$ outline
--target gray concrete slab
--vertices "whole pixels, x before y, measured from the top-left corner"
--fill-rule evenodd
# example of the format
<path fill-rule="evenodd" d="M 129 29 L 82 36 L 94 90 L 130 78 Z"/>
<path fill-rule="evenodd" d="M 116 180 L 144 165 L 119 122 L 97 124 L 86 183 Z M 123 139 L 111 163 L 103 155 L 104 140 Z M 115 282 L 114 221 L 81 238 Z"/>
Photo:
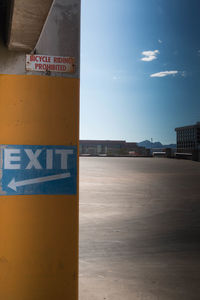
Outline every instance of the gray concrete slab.
<path fill-rule="evenodd" d="M 11 28 L 10 41 L 8 42 L 10 51 L 9 52 L 0 34 L 0 74 L 35 75 L 59 77 L 76 78 L 80 78 L 80 0 L 42 0 L 18 0 L 14 2 L 13 16 L 12 13 L 10 19 Z M 49 73 L 37 71 L 28 71 L 25 67 L 25 62 L 26 54 L 34 52 L 39 55 L 63 56 L 72 57 L 75 59 L 75 71 L 71 73 L 65 72 L 61 73 L 52 71 Z M 13 50 L 20 50 L 18 52 Z M 1 18 L 0 23 L 2 23 Z"/>
<path fill-rule="evenodd" d="M 11 50 L 25 51 L 29 51 L 33 50 L 37 42 L 47 17 L 52 4 L 54 0 L 28 0 L 30 1 L 24 0 L 12 0 L 10 7 L 10 15 L 9 26 L 10 28 L 8 34 L 8 48 Z"/>
<path fill-rule="evenodd" d="M 79 300 L 133 300 L 137 299 L 152 300 L 200 300 L 200 179 L 200 163 L 189 161 L 158 158 L 99 158 L 85 157 L 80 159 L 80 296 Z"/>

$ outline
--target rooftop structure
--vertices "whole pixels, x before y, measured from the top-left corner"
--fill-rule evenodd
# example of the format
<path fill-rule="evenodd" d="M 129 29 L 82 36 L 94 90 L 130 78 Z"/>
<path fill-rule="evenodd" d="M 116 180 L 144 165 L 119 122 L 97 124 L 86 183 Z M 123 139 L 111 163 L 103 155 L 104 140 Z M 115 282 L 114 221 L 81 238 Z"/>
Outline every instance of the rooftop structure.
<path fill-rule="evenodd" d="M 184 153 L 193 153 L 193 151 L 198 150 L 200 150 L 200 122 L 195 123 L 197 124 L 186 126 L 180 127 L 175 129 L 177 136 L 177 152 Z"/>
<path fill-rule="evenodd" d="M 80 155 L 132 155 L 138 156 L 143 155 L 147 155 L 146 150 L 144 147 L 140 147 L 134 142 L 129 143 L 124 140 L 80 140 L 79 143 L 79 151 Z"/>

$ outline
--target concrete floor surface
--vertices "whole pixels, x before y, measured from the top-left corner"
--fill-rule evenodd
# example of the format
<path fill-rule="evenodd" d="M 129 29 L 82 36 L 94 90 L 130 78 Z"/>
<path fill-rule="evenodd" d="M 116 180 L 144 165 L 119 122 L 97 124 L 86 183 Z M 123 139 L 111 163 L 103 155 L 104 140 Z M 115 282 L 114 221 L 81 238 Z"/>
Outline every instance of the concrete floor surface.
<path fill-rule="evenodd" d="M 80 280 L 79 284 L 80 300 L 200 300 L 200 163 L 189 161 L 158 158 L 130 158 L 80 157 Z"/>

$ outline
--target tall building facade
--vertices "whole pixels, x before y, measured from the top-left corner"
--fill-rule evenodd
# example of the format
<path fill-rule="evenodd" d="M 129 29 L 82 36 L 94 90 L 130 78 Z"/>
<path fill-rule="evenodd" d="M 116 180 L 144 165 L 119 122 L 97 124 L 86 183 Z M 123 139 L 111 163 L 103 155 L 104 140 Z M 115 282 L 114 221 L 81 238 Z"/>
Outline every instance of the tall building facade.
<path fill-rule="evenodd" d="M 196 124 L 188 126 L 180 127 L 175 129 L 177 136 L 177 152 L 182 153 L 189 153 L 193 154 L 196 150 L 196 152 L 200 152 L 200 122 L 197 122 Z"/>

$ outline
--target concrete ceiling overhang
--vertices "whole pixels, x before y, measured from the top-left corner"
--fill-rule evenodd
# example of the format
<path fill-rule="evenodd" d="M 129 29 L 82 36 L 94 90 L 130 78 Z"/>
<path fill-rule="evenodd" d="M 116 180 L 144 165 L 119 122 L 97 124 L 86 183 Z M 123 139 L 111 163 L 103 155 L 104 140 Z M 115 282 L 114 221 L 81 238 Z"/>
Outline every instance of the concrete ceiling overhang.
<path fill-rule="evenodd" d="M 53 0 L 12 0 L 11 3 L 10 9 L 8 37 L 7 38 L 7 42 L 9 50 L 30 52 L 34 49 L 37 42 L 39 38 L 47 17 L 53 2 Z"/>

